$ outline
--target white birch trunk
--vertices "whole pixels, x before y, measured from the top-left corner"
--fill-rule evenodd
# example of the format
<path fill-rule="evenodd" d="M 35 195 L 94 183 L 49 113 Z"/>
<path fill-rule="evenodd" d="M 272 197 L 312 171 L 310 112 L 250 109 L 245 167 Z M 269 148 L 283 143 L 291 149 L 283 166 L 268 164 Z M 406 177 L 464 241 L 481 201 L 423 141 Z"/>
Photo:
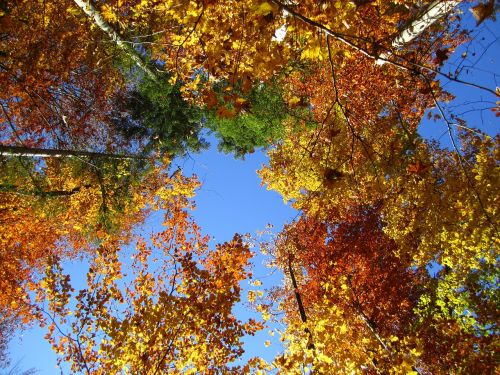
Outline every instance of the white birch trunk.
<path fill-rule="evenodd" d="M 147 159 L 146 157 L 133 155 L 128 155 L 114 154 L 94 152 L 73 150 L 51 149 L 35 148 L 19 146 L 8 146 L 0 145 L 0 156 L 4 156 L 9 157 L 9 156 L 30 157 L 49 157 L 53 158 L 76 157 L 91 157 L 113 159 Z"/>
<path fill-rule="evenodd" d="M 97 9 L 87 0 L 73 0 L 83 11 L 102 31 L 108 35 L 111 40 L 115 42 L 118 47 L 123 50 L 146 75 L 153 80 L 157 82 L 158 78 L 155 72 L 149 68 L 137 51 L 130 45 L 125 42 L 112 27 L 112 26 L 107 23 Z"/>
<path fill-rule="evenodd" d="M 414 39 L 435 22 L 453 10 L 462 0 L 436 0 L 430 4 L 424 14 L 409 25 L 393 40 L 392 47 L 396 49 L 402 48 L 406 44 Z M 377 60 L 377 64 L 381 65 L 385 63 L 383 59 L 387 59 L 390 53 L 386 52 L 380 55 L 381 58 Z"/>

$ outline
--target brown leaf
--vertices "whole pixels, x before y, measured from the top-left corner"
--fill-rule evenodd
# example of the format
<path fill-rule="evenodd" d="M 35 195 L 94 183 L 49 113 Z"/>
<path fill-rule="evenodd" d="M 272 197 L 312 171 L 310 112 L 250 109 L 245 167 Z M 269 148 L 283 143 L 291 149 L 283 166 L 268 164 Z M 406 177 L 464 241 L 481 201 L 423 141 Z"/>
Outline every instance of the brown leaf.
<path fill-rule="evenodd" d="M 436 52 L 436 56 L 434 60 L 435 63 L 441 66 L 448 58 L 449 50 L 448 48 L 444 48 L 442 49 L 438 49 Z"/>
<path fill-rule="evenodd" d="M 211 90 L 203 96 L 208 109 L 212 109 L 214 107 L 218 104 L 218 100 L 216 94 L 212 91 Z"/>
<path fill-rule="evenodd" d="M 480 3 L 470 9 L 473 15 L 477 22 L 475 26 L 479 26 L 485 19 L 493 16 L 494 14 L 494 0 L 490 0 L 486 3 Z"/>
<path fill-rule="evenodd" d="M 236 114 L 236 113 L 234 109 L 230 109 L 224 106 L 220 106 L 216 111 L 217 116 L 220 118 L 233 118 Z"/>
<path fill-rule="evenodd" d="M 429 166 L 425 164 L 419 160 L 416 160 L 415 162 L 408 165 L 407 169 L 408 173 L 417 175 L 422 176 L 429 167 Z"/>

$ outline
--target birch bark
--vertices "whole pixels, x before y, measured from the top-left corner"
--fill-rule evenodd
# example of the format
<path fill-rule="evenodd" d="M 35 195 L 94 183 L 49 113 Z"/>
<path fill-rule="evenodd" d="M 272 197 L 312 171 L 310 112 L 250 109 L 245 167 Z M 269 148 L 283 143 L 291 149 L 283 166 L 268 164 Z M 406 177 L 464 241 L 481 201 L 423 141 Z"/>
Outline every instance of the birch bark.
<path fill-rule="evenodd" d="M 158 79 L 157 74 L 146 64 L 144 60 L 136 50 L 119 36 L 112 26 L 108 24 L 97 9 L 92 5 L 90 1 L 82 0 L 73 0 L 83 11 L 103 32 L 107 34 L 112 41 L 116 43 L 116 44 L 136 65 L 140 69 L 150 78 L 156 82 Z"/>
<path fill-rule="evenodd" d="M 130 155 L 114 154 L 94 152 L 73 150 L 55 149 L 34 148 L 19 146 L 12 146 L 0 145 L 0 156 L 10 156 L 33 157 L 50 157 L 54 158 L 71 157 L 93 157 L 113 159 L 148 159 L 145 157 L 134 155 Z"/>

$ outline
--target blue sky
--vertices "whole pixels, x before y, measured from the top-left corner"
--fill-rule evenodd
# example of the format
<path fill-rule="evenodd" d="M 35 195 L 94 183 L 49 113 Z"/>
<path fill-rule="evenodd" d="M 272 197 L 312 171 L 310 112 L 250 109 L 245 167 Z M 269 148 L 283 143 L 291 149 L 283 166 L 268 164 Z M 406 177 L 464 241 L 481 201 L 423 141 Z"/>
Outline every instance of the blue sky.
<path fill-rule="evenodd" d="M 462 23 L 472 31 L 473 41 L 459 47 L 444 65 L 441 72 L 455 74 L 458 68 L 460 71 L 460 79 L 490 88 L 500 87 L 500 27 L 499 22 L 486 21 L 478 27 L 475 27 L 475 21 L 470 12 L 465 8 Z M 491 109 L 500 98 L 496 98 L 488 92 L 440 77 L 442 87 L 457 97 L 450 103 L 443 106 L 447 115 L 454 114 L 465 120 L 468 126 L 478 128 L 489 134 L 497 134 L 499 130 L 499 118 L 495 117 Z M 423 137 L 437 140 L 443 145 L 450 148 L 451 144 L 446 124 L 442 120 L 430 121 L 425 118 L 419 128 L 419 132 Z M 439 114 L 435 108 L 431 113 Z M 454 132 L 459 128 L 453 127 Z"/>

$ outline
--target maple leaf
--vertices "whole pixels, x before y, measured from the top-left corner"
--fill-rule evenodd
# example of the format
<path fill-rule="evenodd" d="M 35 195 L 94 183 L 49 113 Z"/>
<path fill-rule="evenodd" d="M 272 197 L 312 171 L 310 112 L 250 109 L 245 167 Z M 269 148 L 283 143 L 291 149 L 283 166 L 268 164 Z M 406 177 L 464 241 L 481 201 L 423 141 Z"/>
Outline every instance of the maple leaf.
<path fill-rule="evenodd" d="M 429 168 L 429 166 L 423 163 L 419 160 L 416 160 L 416 161 L 408 165 L 407 169 L 408 173 L 422 176 Z"/>

